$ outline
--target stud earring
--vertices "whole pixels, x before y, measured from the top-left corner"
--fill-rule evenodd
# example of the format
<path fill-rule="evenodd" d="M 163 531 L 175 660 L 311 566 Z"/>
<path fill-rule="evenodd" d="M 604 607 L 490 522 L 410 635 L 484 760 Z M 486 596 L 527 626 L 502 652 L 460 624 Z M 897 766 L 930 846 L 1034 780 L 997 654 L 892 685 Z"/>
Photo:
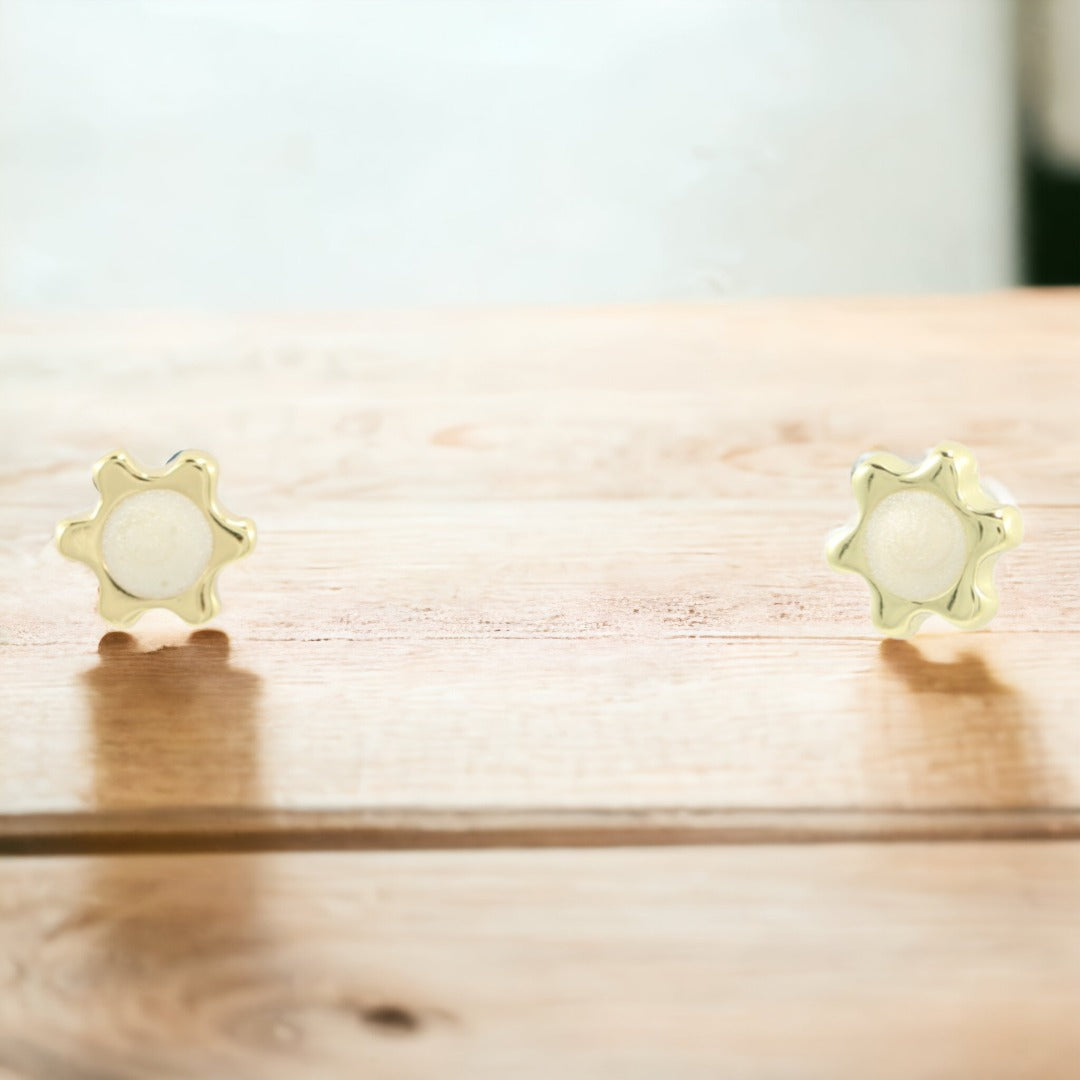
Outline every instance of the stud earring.
<path fill-rule="evenodd" d="M 150 608 L 167 608 L 192 624 L 206 622 L 221 610 L 215 584 L 222 566 L 250 552 L 256 539 L 253 521 L 229 517 L 216 500 L 217 464 L 204 452 L 189 450 L 174 455 L 162 470 L 152 471 L 137 465 L 124 451 L 116 451 L 96 462 L 92 480 L 100 495 L 97 507 L 88 515 L 60 522 L 55 537 L 60 553 L 89 565 L 99 579 L 99 612 L 105 620 L 120 626 L 130 626 Z"/>
<path fill-rule="evenodd" d="M 940 615 L 966 630 L 985 626 L 995 615 L 999 603 L 992 574 L 999 555 L 1019 544 L 1023 536 L 1020 511 L 992 481 L 980 482 L 976 461 L 970 450 L 956 443 L 943 443 L 927 453 L 921 462 L 914 463 L 887 452 L 864 453 L 853 466 L 851 484 L 859 509 L 855 521 L 830 533 L 826 548 L 827 561 L 836 569 L 861 574 L 872 588 L 872 622 L 889 636 L 908 637 L 932 614 Z"/>

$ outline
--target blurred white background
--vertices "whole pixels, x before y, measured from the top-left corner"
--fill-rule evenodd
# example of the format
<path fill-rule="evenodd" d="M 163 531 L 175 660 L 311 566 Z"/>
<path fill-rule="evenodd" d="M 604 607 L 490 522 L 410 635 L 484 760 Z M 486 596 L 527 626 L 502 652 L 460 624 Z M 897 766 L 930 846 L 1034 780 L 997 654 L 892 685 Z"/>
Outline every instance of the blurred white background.
<path fill-rule="evenodd" d="M 970 290 L 1008 285 L 1018 279 L 1016 8 L 1009 0 L 361 0 L 0 0 L 0 304 L 10 306 L 293 308 L 504 302 L 601 302 L 742 295 Z"/>

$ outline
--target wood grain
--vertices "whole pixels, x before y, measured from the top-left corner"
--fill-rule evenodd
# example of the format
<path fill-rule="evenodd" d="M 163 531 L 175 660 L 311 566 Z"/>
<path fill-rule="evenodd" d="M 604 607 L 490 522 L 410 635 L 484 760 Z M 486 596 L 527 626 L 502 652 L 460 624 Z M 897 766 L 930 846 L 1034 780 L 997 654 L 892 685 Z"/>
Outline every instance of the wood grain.
<path fill-rule="evenodd" d="M 222 625 L 259 641 L 326 640 L 374 641 L 455 638 L 599 638 L 652 640 L 679 637 L 874 638 L 868 619 L 869 591 L 858 577 L 838 577 L 821 557 L 827 530 L 845 519 L 849 505 L 785 505 L 775 500 L 592 500 L 368 501 L 357 507 L 355 524 L 334 520 L 309 530 L 263 528 L 256 561 L 238 563 L 223 579 L 223 593 L 231 602 Z M 18 512 L 0 508 L 0 519 L 25 555 L 2 570 L 10 644 L 86 645 L 108 629 L 95 616 L 93 579 L 84 567 L 64 560 L 38 536 L 22 533 Z M 1026 541 L 999 564 L 1002 607 L 993 631 L 1075 632 L 1080 626 L 1080 586 L 1065 573 L 1053 602 L 1029 584 L 1054 567 L 1080 566 L 1080 516 L 1074 507 L 1027 507 L 1025 517 Z M 61 596 L 71 611 L 58 611 Z"/>
<path fill-rule="evenodd" d="M 1007 484 L 1024 504 L 1075 505 L 1080 485 L 1074 418 L 1080 379 L 1074 348 L 1080 329 L 1080 300 L 1073 290 L 968 297 L 589 308 L 231 318 L 187 316 L 0 318 L 0 368 L 7 386 L 0 443 L 5 503 L 39 511 L 47 534 L 54 506 L 87 503 L 85 455 L 125 445 L 149 460 L 163 460 L 181 444 L 211 447 L 225 465 L 223 494 L 238 505 L 255 503 L 264 523 L 297 522 L 297 494 L 310 505 L 312 528 L 372 497 L 452 499 L 666 497 L 824 498 L 847 507 L 835 480 L 865 448 L 881 445 L 915 453 L 945 437 L 976 447 L 985 470 Z"/>
<path fill-rule="evenodd" d="M 0 1069 L 35 1080 L 99 1077 L 417 1077 L 798 1077 L 804 1080 L 951 1080 L 1071 1076 L 1080 1050 L 1080 844 L 1064 843 L 721 848 L 591 852 L 497 852 L 27 859 L 0 865 Z"/>
<path fill-rule="evenodd" d="M 1080 825 L 1080 722 L 1077 717 L 1080 590 L 1079 294 L 1065 291 L 940 300 L 776 303 L 586 311 L 526 311 L 226 319 L 200 317 L 0 318 L 0 538 L 0 846 L 96 847 L 142 836 L 191 845 L 394 843 L 391 834 L 437 845 L 448 837 L 619 839 L 863 836 L 1075 835 Z M 1001 563 L 1002 610 L 990 633 L 922 635 L 913 645 L 882 645 L 871 632 L 863 583 L 829 573 L 820 556 L 824 532 L 852 511 L 846 473 L 855 454 L 875 444 L 914 450 L 945 437 L 967 441 L 1025 505 L 1027 542 Z M 194 637 L 164 617 L 144 620 L 134 640 L 107 636 L 93 612 L 93 581 L 48 546 L 54 521 L 91 503 L 89 464 L 120 444 L 152 463 L 181 446 L 203 445 L 222 460 L 225 505 L 259 522 L 260 548 L 223 578 L 226 613 L 212 633 Z"/>

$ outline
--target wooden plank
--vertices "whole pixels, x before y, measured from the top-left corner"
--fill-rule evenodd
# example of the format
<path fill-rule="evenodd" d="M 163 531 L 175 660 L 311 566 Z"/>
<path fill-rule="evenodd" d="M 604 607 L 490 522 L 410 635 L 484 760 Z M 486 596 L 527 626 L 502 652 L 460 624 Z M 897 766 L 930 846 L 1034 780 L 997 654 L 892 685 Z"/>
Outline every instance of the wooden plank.
<path fill-rule="evenodd" d="M 594 851 L 133 857 L 10 860 L 0 864 L 0 1066 L 21 1079 L 233 1076 L 238 1078 L 394 1076 L 703 1078 L 720 1076 L 934 1080 L 1071 1075 L 1080 1050 L 1080 845 L 1017 843 Z"/>
<path fill-rule="evenodd" d="M 767 500 L 384 501 L 358 503 L 347 522 L 338 519 L 307 529 L 263 527 L 256 555 L 228 571 L 221 584 L 228 604 L 222 625 L 249 640 L 268 642 L 330 638 L 365 642 L 408 639 L 595 638 L 655 640 L 681 637 L 876 638 L 869 616 L 869 589 L 858 577 L 835 574 L 822 557 L 825 534 L 850 516 L 853 501 L 842 493 L 836 505 L 817 503 L 788 506 Z M 0 573 L 4 620 L 0 640 L 9 644 L 86 645 L 108 630 L 96 615 L 96 583 L 87 568 L 62 558 L 9 509 L 0 509 L 0 525 L 11 539 Z M 1080 507 L 1026 508 L 1026 542 L 998 564 L 1002 606 L 993 631 L 1075 632 L 1080 626 L 1080 574 L 1062 573 L 1049 580 L 1048 567 L 1080 566 Z"/>
<path fill-rule="evenodd" d="M 153 819 L 187 809 L 219 813 L 218 829 L 230 833 L 248 811 L 266 811 L 261 827 L 292 827 L 279 813 L 337 812 L 338 828 L 364 828 L 372 811 L 417 812 L 417 827 L 434 812 L 515 810 L 541 828 L 557 825 L 564 810 L 626 812 L 615 828 L 648 829 L 646 810 L 944 811 L 919 818 L 924 828 L 951 834 L 955 811 L 1019 811 L 1029 829 L 1029 810 L 1075 811 L 1080 790 L 1080 735 L 1072 692 L 1062 683 L 1075 635 L 944 635 L 919 644 L 771 639 L 569 640 L 294 641 L 290 642 L 230 641 L 219 631 L 201 631 L 185 644 L 140 654 L 123 638 L 106 639 L 103 655 L 74 655 L 68 646 L 23 648 L 4 678 L 8 714 L 0 728 L 0 832 L 25 837 L 30 813 L 63 833 L 100 827 L 71 821 L 70 814 L 122 813 L 128 830 L 154 828 Z"/>
<path fill-rule="evenodd" d="M 319 843 L 384 843 L 389 822 L 424 845 L 470 830 L 505 840 L 529 829 L 647 842 L 650 837 L 994 835 L 1072 834 L 1080 802 L 1080 725 L 1076 719 L 1080 533 L 1078 293 L 955 299 L 277 319 L 0 318 L 0 538 L 0 844 L 111 845 L 130 832 L 211 846 L 303 834 Z M 820 557 L 824 531 L 851 512 L 846 473 L 854 453 L 878 442 L 916 449 L 945 435 L 967 439 L 1026 505 L 1028 542 L 1002 562 L 1003 610 L 992 632 L 883 646 L 870 632 L 865 586 L 829 572 Z M 133 642 L 102 636 L 89 576 L 47 545 L 55 520 L 90 503 L 89 463 L 117 444 L 153 460 L 194 442 L 220 455 L 225 503 L 262 527 L 256 555 L 225 574 L 222 632 L 192 639 L 166 617 L 146 619 Z M 702 815 L 673 833 L 668 813 Z"/>
<path fill-rule="evenodd" d="M 1080 291 L 1049 291 L 940 299 L 819 301 L 638 307 L 224 318 L 168 316 L 0 317 L 0 369 L 6 392 L 0 404 L 0 485 L 6 505 L 41 511 L 41 524 L 88 501 L 87 467 L 96 456 L 122 445 L 148 461 L 162 461 L 180 446 L 202 445 L 224 462 L 224 496 L 257 518 L 270 512 L 313 525 L 368 498 L 732 497 L 829 498 L 843 506 L 842 479 L 857 453 L 879 444 L 916 453 L 946 437 L 966 442 L 1024 504 L 1077 504 L 1080 478 L 1075 419 L 1080 380 L 1074 345 L 1080 335 Z"/>

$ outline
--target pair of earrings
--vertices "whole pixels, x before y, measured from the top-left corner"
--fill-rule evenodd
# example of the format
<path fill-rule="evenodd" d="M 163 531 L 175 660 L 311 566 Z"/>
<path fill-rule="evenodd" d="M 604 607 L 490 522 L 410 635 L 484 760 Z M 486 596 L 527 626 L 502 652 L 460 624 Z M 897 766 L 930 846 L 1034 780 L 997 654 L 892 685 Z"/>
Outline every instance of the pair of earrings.
<path fill-rule="evenodd" d="M 1007 496 L 988 481 L 980 482 L 974 455 L 960 444 L 944 443 L 915 463 L 882 451 L 860 456 L 851 474 L 859 514 L 851 524 L 830 534 L 826 554 L 833 567 L 862 575 L 871 586 L 873 622 L 887 635 L 908 637 L 930 614 L 938 614 L 968 630 L 987 624 L 998 607 L 992 572 L 999 554 L 1019 544 L 1023 530 L 1019 511 Z M 131 626 L 148 608 L 167 608 L 194 624 L 207 621 L 221 609 L 214 583 L 223 566 L 253 550 L 255 523 L 228 515 L 216 501 L 217 464 L 200 450 L 177 453 L 160 471 L 146 471 L 121 450 L 106 456 L 94 466 L 93 480 L 101 499 L 91 514 L 62 522 L 57 529 L 59 551 L 92 567 L 100 581 L 99 613 L 114 625 Z"/>

